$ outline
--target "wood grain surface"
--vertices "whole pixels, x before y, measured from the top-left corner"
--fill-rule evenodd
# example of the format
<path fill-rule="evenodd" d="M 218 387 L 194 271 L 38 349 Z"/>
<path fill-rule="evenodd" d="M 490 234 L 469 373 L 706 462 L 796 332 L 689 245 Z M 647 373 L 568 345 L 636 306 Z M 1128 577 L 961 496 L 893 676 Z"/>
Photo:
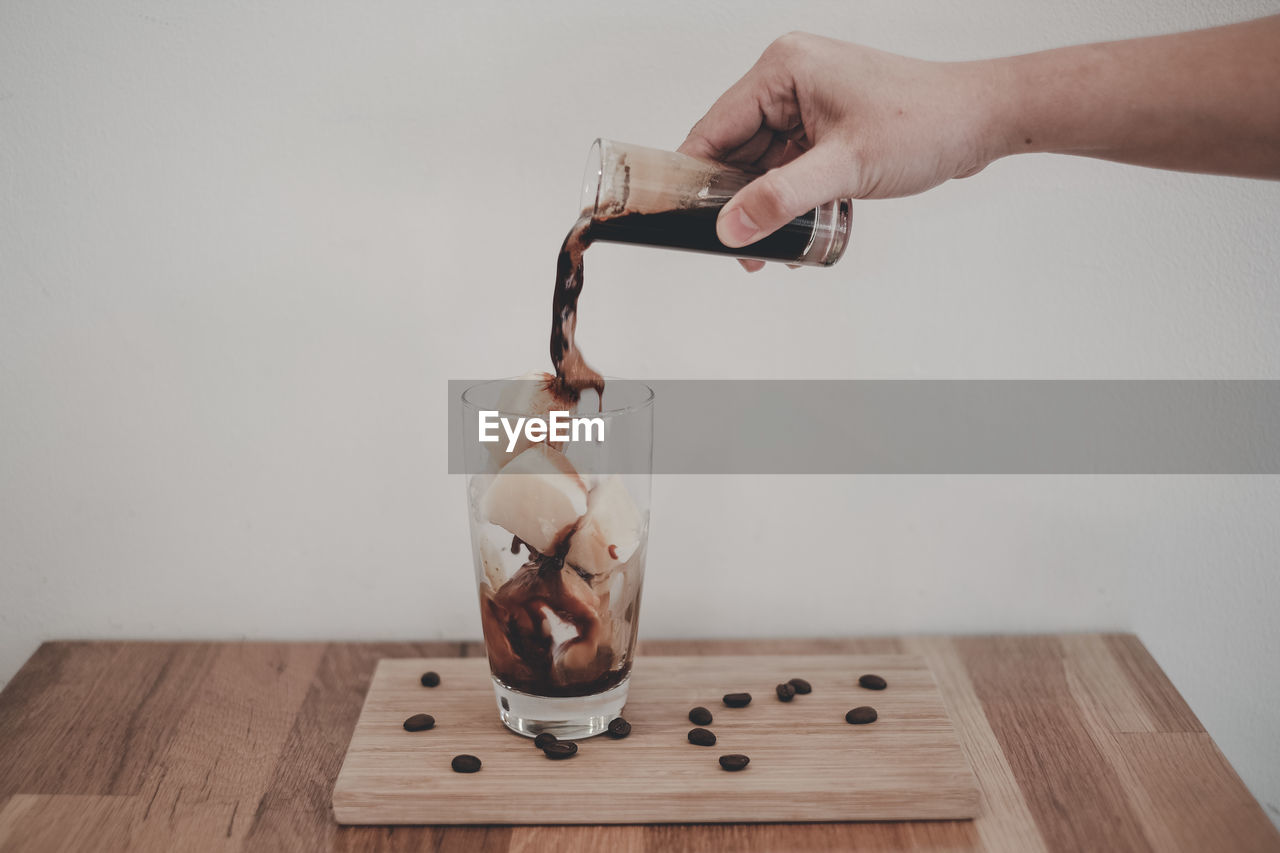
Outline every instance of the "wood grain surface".
<path fill-rule="evenodd" d="M 579 741 L 579 753 L 567 761 L 548 761 L 528 738 L 509 732 L 500 722 L 488 666 L 484 660 L 384 659 L 377 668 L 332 797 L 335 817 L 342 824 L 629 823 L 965 819 L 979 815 L 979 790 L 927 665 L 919 655 L 641 656 L 634 669 L 624 716 L 633 725 L 631 736 L 616 741 L 604 736 Z M 713 709 L 717 743 L 709 748 L 688 743 L 688 710 L 699 704 Z M 779 702 L 773 687 L 797 675 L 812 683 L 813 693 Z M 475 754 L 484 761 L 479 774 L 453 773 L 449 761 L 459 753 Z M 852 726 L 843 719 L 850 707 L 874 705 L 879 718 L 870 725 Z M 437 722 L 429 732 L 406 732 L 402 724 L 411 714 L 430 712 Z M 752 762 L 740 773 L 721 770 L 718 756 L 745 752 Z M 724 693 L 749 691 L 754 699 L 746 708 L 729 708 L 720 701 Z M 856 683 L 862 673 L 876 673 L 889 681 L 885 691 L 866 690 Z M 444 683 L 425 689 L 418 679 L 427 670 L 438 671 Z"/>
<path fill-rule="evenodd" d="M 642 641 L 644 655 L 915 653 L 927 659 L 983 795 L 983 815 L 972 821 L 763 824 L 343 827 L 336 823 L 328 803 L 376 663 L 386 657 L 482 657 L 480 643 L 311 644 L 56 642 L 44 644 L 0 694 L 0 851 L 90 850 L 191 851 L 488 851 L 599 850 L 638 851 L 990 850 L 995 851 L 1279 851 L 1280 836 L 1137 638 L 1127 635 L 950 637 L 797 640 Z"/>

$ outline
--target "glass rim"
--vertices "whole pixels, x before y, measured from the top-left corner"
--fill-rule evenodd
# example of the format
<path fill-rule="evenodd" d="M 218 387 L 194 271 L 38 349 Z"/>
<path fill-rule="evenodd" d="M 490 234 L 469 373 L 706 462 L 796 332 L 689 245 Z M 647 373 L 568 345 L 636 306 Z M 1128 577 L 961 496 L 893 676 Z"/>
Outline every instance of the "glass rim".
<path fill-rule="evenodd" d="M 603 183 L 604 164 L 606 156 L 606 147 L 611 147 L 612 143 L 608 140 L 597 137 L 590 147 L 584 172 L 582 184 L 580 215 L 585 216 L 595 216 L 599 210 L 600 195 Z"/>
<path fill-rule="evenodd" d="M 626 406 L 594 412 L 575 413 L 580 416 L 607 417 L 618 417 L 651 408 L 656 394 L 650 385 L 640 380 L 626 379 L 621 377 L 603 376 L 606 386 L 611 382 L 636 384 L 644 389 L 644 399 Z M 479 412 L 482 408 L 469 396 L 475 391 L 484 387 L 506 382 L 523 381 L 531 382 L 535 380 L 518 376 L 481 381 L 468 386 L 459 396 L 463 406 Z M 485 409 L 485 411 L 496 411 L 501 415 L 510 415 L 518 417 L 529 417 L 529 412 L 511 412 L 498 409 Z"/>

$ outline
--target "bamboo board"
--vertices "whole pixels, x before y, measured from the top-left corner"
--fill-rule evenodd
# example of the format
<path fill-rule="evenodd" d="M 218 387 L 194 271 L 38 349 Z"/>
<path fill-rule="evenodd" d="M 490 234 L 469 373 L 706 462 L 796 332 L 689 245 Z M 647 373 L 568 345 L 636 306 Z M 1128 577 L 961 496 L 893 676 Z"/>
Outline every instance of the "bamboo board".
<path fill-rule="evenodd" d="M 485 659 L 383 659 L 378 664 L 332 795 L 334 817 L 342 824 L 556 824 L 894 820 L 974 818 L 980 814 L 979 786 L 967 763 L 931 672 L 921 658 L 909 655 L 641 657 L 634 667 L 625 716 L 634 726 L 631 736 L 617 741 L 604 736 L 579 741 L 579 754 L 566 761 L 550 761 L 526 738 L 507 731 L 500 721 Z M 714 715 L 715 747 L 698 747 L 687 742 L 689 708 L 704 704 Z M 810 680 L 814 691 L 785 704 L 777 699 L 773 686 L 794 676 Z M 860 704 L 876 707 L 880 717 L 873 725 L 847 725 L 844 712 Z M 453 755 L 476 754 L 484 763 L 479 773 L 461 775 L 450 770 Z M 744 752 L 752 758 L 748 769 L 734 773 L 719 768 L 719 755 Z M 436 717 L 435 729 L 409 733 L 401 725 L 409 715 L 426 712 Z M 720 696 L 738 690 L 752 693 L 753 703 L 739 710 L 723 706 Z M 890 686 L 875 692 L 856 686 L 859 674 L 882 674 Z M 440 687 L 422 688 L 418 677 L 429 669 L 441 673 Z"/>

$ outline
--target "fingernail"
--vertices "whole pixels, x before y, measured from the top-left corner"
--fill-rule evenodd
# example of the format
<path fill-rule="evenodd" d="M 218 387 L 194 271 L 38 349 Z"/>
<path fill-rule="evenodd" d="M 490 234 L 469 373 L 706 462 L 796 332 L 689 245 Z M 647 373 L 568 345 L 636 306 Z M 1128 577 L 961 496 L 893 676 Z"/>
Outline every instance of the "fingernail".
<path fill-rule="evenodd" d="M 731 247 L 743 246 L 754 241 L 759 233 L 759 229 L 755 222 L 739 208 L 735 208 L 724 213 L 718 218 L 717 229 L 718 235 L 724 244 Z"/>

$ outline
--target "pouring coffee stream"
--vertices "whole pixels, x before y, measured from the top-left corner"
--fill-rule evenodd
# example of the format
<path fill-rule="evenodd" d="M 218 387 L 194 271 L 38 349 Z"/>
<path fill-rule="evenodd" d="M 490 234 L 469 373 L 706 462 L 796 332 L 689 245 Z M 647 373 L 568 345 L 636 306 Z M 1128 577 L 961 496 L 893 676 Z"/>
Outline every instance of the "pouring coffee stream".
<path fill-rule="evenodd" d="M 597 240 L 813 266 L 829 266 L 838 261 L 847 246 L 851 203 L 846 199 L 830 202 L 798 217 L 766 237 L 746 247 L 726 247 L 716 235 L 717 216 L 732 197 L 758 175 L 674 153 L 598 139 L 593 144 L 584 178 L 582 214 L 566 236 L 558 258 L 549 353 L 555 369 L 554 393 L 575 406 L 584 390 L 596 390 L 603 411 L 604 379 L 587 364 L 575 342 L 577 304 L 584 284 L 583 253 Z"/>
<path fill-rule="evenodd" d="M 583 254 L 591 242 L 592 219 L 583 216 L 574 226 L 566 237 L 561 249 L 557 265 L 557 277 L 553 300 L 553 312 L 550 342 L 550 353 L 555 372 L 556 395 L 575 405 L 584 389 L 596 390 L 603 411 L 604 379 L 586 363 L 575 341 L 577 302 L 583 286 Z"/>

